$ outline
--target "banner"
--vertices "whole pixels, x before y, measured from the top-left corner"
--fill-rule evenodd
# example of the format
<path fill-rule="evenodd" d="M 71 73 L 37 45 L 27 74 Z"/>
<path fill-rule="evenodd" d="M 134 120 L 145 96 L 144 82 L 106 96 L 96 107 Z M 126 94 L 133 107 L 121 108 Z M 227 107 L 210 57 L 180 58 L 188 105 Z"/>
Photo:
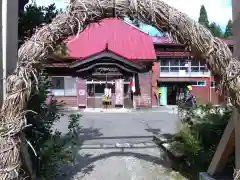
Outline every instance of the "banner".
<path fill-rule="evenodd" d="M 115 105 L 122 105 L 123 107 L 124 103 L 124 88 L 123 79 L 119 79 L 115 80 Z"/>
<path fill-rule="evenodd" d="M 86 80 L 81 78 L 77 78 L 77 98 L 78 106 L 81 107 L 86 107 L 87 105 L 87 87 Z"/>

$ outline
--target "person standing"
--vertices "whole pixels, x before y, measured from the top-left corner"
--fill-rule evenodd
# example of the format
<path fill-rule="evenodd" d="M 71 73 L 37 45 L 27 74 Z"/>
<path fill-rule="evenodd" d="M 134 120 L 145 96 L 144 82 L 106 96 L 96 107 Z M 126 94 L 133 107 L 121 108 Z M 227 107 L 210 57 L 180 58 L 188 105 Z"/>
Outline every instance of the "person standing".
<path fill-rule="evenodd" d="M 109 100 L 109 91 L 107 85 L 106 85 L 104 89 L 103 103 L 104 109 L 107 109 L 108 108 Z"/>
<path fill-rule="evenodd" d="M 161 88 L 162 87 L 158 87 L 157 91 L 158 103 L 160 107 L 161 105 L 160 101 L 161 99 L 161 94 L 162 96 L 161 91 L 162 93 Z"/>
<path fill-rule="evenodd" d="M 110 88 L 108 88 L 108 108 L 110 106 L 111 108 L 112 100 L 111 102 L 112 93 L 112 89 Z"/>
<path fill-rule="evenodd" d="M 192 93 L 192 87 L 193 86 L 189 85 L 187 87 L 186 100 L 191 102 L 192 106 L 193 105 L 195 104 L 195 99 Z"/>
<path fill-rule="evenodd" d="M 160 101 L 161 97 L 161 92 L 162 92 L 160 87 L 157 87 L 155 91 L 155 95 L 157 100 L 158 107 L 159 106 L 161 105 Z"/>

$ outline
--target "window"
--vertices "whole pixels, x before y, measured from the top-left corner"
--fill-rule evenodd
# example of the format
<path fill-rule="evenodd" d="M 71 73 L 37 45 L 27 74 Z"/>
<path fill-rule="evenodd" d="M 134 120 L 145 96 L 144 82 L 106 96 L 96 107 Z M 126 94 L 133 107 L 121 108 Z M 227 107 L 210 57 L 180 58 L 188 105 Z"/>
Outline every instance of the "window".
<path fill-rule="evenodd" d="M 185 51 L 185 47 L 183 47 L 181 48 L 182 47 L 177 48 L 171 47 L 173 46 L 168 47 L 164 46 L 166 47 L 163 47 L 155 45 L 155 51 L 158 52 L 184 52 Z"/>
<path fill-rule="evenodd" d="M 51 77 L 51 85 L 52 93 L 56 96 L 75 96 L 77 95 L 76 84 L 76 78 L 72 77 Z"/>
<path fill-rule="evenodd" d="M 54 89 L 64 89 L 64 77 L 52 77 L 51 88 Z"/>
<path fill-rule="evenodd" d="M 194 67 L 199 67 L 199 61 L 198 61 L 194 59 L 194 60 L 191 61 L 191 66 Z"/>
<path fill-rule="evenodd" d="M 188 65 L 188 61 L 186 60 L 180 60 L 179 64 L 180 62 L 180 66 L 185 67 Z"/>
<path fill-rule="evenodd" d="M 196 72 L 200 72 L 199 67 L 200 66 L 191 66 L 191 72 L 194 72 L 192 73 Z"/>
<path fill-rule="evenodd" d="M 75 96 L 77 95 L 76 84 L 76 78 L 70 77 L 65 77 L 64 80 L 65 80 L 64 83 L 65 96 Z"/>
<path fill-rule="evenodd" d="M 170 60 L 170 66 L 178 66 L 178 68 L 180 64 L 180 60 Z"/>
<path fill-rule="evenodd" d="M 104 83 L 100 84 L 101 83 L 97 84 L 94 85 L 95 89 L 95 94 L 94 92 L 95 96 L 103 96 L 104 94 L 104 90 L 106 85 Z"/>
<path fill-rule="evenodd" d="M 170 67 L 170 72 L 179 72 L 179 67 Z"/>
<path fill-rule="evenodd" d="M 196 73 L 201 73 L 208 72 L 208 69 L 206 67 L 206 61 L 204 60 L 199 60 L 201 61 L 194 59 L 191 61 L 191 72 Z"/>
<path fill-rule="evenodd" d="M 206 81 L 198 81 L 198 86 L 206 86 Z"/>
<path fill-rule="evenodd" d="M 94 84 L 87 84 L 87 92 L 88 96 L 94 96 L 94 90 L 95 92 Z"/>
<path fill-rule="evenodd" d="M 124 96 L 127 96 L 129 92 L 129 86 L 131 85 L 127 84 L 124 84 Z"/>
<path fill-rule="evenodd" d="M 161 72 L 164 77 L 164 75 L 166 76 L 170 75 L 170 74 L 174 76 L 198 76 L 207 75 L 207 76 L 210 74 L 204 74 L 208 72 L 208 70 L 206 67 L 206 61 L 201 60 L 201 61 L 195 59 L 190 61 L 190 63 L 188 59 L 160 59 L 160 74 Z"/>
<path fill-rule="evenodd" d="M 180 66 L 180 70 L 185 70 L 187 72 L 188 71 L 188 67 L 184 66 Z"/>
<path fill-rule="evenodd" d="M 172 59 L 174 60 L 161 60 L 160 63 L 160 68 L 161 72 L 180 72 L 180 70 L 184 70 L 187 71 L 188 69 L 188 61 L 186 60 Z"/>
<path fill-rule="evenodd" d="M 206 81 L 193 81 L 195 82 L 191 82 L 192 86 L 206 86 Z"/>
<path fill-rule="evenodd" d="M 169 67 L 165 67 L 161 66 L 161 72 L 169 72 L 170 71 Z"/>
<path fill-rule="evenodd" d="M 164 66 L 170 66 L 170 60 L 161 60 L 160 63 L 161 67 Z"/>

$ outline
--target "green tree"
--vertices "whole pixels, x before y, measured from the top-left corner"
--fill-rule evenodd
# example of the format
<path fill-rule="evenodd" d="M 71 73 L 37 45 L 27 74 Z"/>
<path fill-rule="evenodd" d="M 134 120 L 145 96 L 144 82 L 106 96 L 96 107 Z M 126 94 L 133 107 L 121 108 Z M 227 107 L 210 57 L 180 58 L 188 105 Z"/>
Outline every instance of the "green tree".
<path fill-rule="evenodd" d="M 232 20 L 229 20 L 227 24 L 226 29 L 224 35 L 225 38 L 228 38 L 233 36 L 232 33 L 232 29 L 233 23 L 232 25 Z"/>
<path fill-rule="evenodd" d="M 64 135 L 58 130 L 53 130 L 54 124 L 60 120 L 60 119 L 63 114 L 59 112 L 62 107 L 62 103 L 57 101 L 53 97 L 52 99 L 48 96 L 51 83 L 46 73 L 41 72 L 38 76 L 38 87 L 39 89 L 37 94 L 34 92 L 31 97 L 30 101 L 28 103 L 28 110 L 32 111 L 26 114 L 28 124 L 31 124 L 31 127 L 26 129 L 25 132 L 26 137 L 31 144 L 34 148 L 35 152 L 29 149 L 30 155 L 32 161 L 33 167 L 37 177 L 42 180 L 51 180 L 56 179 L 60 172 L 62 166 L 73 162 L 73 151 L 77 144 L 78 140 L 78 131 L 80 130 L 79 123 L 78 123 L 80 115 L 75 115 L 73 114 L 68 117 L 69 121 L 68 129 L 68 133 Z"/>
<path fill-rule="evenodd" d="M 223 33 L 220 26 L 214 22 L 212 22 L 211 24 L 210 22 L 209 29 L 211 32 L 213 36 L 221 38 L 223 37 Z"/>
<path fill-rule="evenodd" d="M 43 7 L 38 6 L 34 3 L 29 5 L 28 5 L 23 13 L 20 14 L 19 18 L 18 27 L 18 31 L 19 45 L 20 45 L 35 32 L 35 29 L 39 26 L 44 22 L 44 16 Z"/>
<path fill-rule="evenodd" d="M 25 136 L 34 148 L 34 152 L 30 147 L 29 151 L 33 166 L 33 168 L 38 178 L 42 180 L 51 180 L 56 178 L 62 166 L 73 162 L 73 150 L 78 141 L 79 120 L 79 115 L 70 115 L 69 120 L 68 133 L 64 135 L 61 132 L 53 130 L 55 123 L 60 119 L 61 115 L 60 110 L 62 103 L 52 99 L 48 96 L 51 83 L 45 73 L 42 72 L 36 75 L 38 78 L 38 89 L 32 92 L 31 97 L 28 103 L 27 109 L 32 110 L 26 116 L 28 124 L 31 124 L 31 127 L 25 129 Z M 58 12 L 54 4 L 46 7 L 36 5 L 36 3 L 32 3 L 25 8 L 24 12 L 20 13 L 19 20 L 19 46 L 27 39 L 30 38 L 37 28 L 42 26 L 43 24 L 51 22 Z M 66 45 L 62 42 L 55 51 L 61 55 L 66 52 Z M 33 110 L 36 113 L 32 113 Z"/>
<path fill-rule="evenodd" d="M 208 28 L 209 26 L 209 22 L 207 12 L 204 5 L 202 5 L 200 11 L 200 15 L 198 21 L 199 23 Z"/>
<path fill-rule="evenodd" d="M 19 5 L 18 13 L 19 11 L 19 15 L 24 12 L 24 8 L 27 3 L 29 3 L 29 0 L 18 0 L 18 5 L 19 3 L 18 7 Z"/>
<path fill-rule="evenodd" d="M 44 23 L 50 23 L 55 16 L 56 18 L 56 15 L 61 11 L 56 9 L 56 5 L 53 3 L 46 7 L 41 7 L 43 8 L 44 16 Z"/>
<path fill-rule="evenodd" d="M 190 107 L 183 104 L 179 107 L 179 114 L 184 115 L 180 117 L 181 124 L 177 133 L 173 137 L 169 143 L 171 144 L 171 150 L 180 156 L 181 161 L 175 161 L 174 163 L 179 172 L 183 173 L 189 176 L 188 179 L 198 179 L 199 173 L 206 171 L 214 154 L 216 151 L 218 144 L 227 125 L 231 116 L 233 108 L 230 106 L 224 106 L 218 107 L 210 105 L 197 105 L 194 107 Z M 229 172 L 232 176 L 234 168 L 234 154 L 231 154 L 225 167 L 222 172 Z"/>
<path fill-rule="evenodd" d="M 19 28 L 18 32 L 19 46 L 24 43 L 24 41 L 31 37 L 38 27 L 41 27 L 43 24 L 50 23 L 52 20 L 61 10 L 57 10 L 55 4 L 53 3 L 46 7 L 42 6 L 38 6 L 34 1 L 32 4 L 27 5 L 24 12 L 23 12 L 19 15 L 19 19 L 18 28 Z M 60 45 L 58 45 L 54 53 L 59 56 L 61 55 L 66 56 L 67 54 L 67 49 L 65 43 L 62 42 Z"/>
<path fill-rule="evenodd" d="M 41 26 L 43 24 L 51 22 L 53 18 L 57 15 L 58 11 L 56 8 L 55 4 L 52 4 L 46 7 L 42 6 L 37 6 L 36 2 L 31 4 L 27 5 L 24 12 L 19 15 L 18 29 L 19 45 L 21 45 L 26 39 L 31 37 L 31 35 L 35 32 L 36 28 Z"/>

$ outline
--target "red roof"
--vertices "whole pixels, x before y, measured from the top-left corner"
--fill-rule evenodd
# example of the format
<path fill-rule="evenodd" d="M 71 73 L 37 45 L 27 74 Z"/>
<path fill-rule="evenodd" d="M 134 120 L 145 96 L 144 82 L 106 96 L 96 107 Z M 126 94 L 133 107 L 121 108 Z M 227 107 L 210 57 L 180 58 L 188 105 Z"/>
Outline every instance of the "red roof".
<path fill-rule="evenodd" d="M 93 23 L 87 26 L 87 28 L 76 37 L 67 43 L 69 51 L 69 56 L 77 58 L 85 58 L 94 54 L 104 51 L 106 47 L 113 52 L 122 56 L 127 59 L 134 60 L 142 59 L 143 60 L 152 60 L 156 59 L 156 55 L 154 47 L 151 36 L 143 32 L 139 29 L 119 19 L 115 18 L 109 18 L 97 23 Z"/>
<path fill-rule="evenodd" d="M 156 36 L 154 37 L 152 37 L 153 43 L 156 44 L 178 44 L 175 42 L 170 38 L 168 37 Z M 223 41 L 228 45 L 233 45 L 233 39 L 231 38 L 222 38 Z"/>

